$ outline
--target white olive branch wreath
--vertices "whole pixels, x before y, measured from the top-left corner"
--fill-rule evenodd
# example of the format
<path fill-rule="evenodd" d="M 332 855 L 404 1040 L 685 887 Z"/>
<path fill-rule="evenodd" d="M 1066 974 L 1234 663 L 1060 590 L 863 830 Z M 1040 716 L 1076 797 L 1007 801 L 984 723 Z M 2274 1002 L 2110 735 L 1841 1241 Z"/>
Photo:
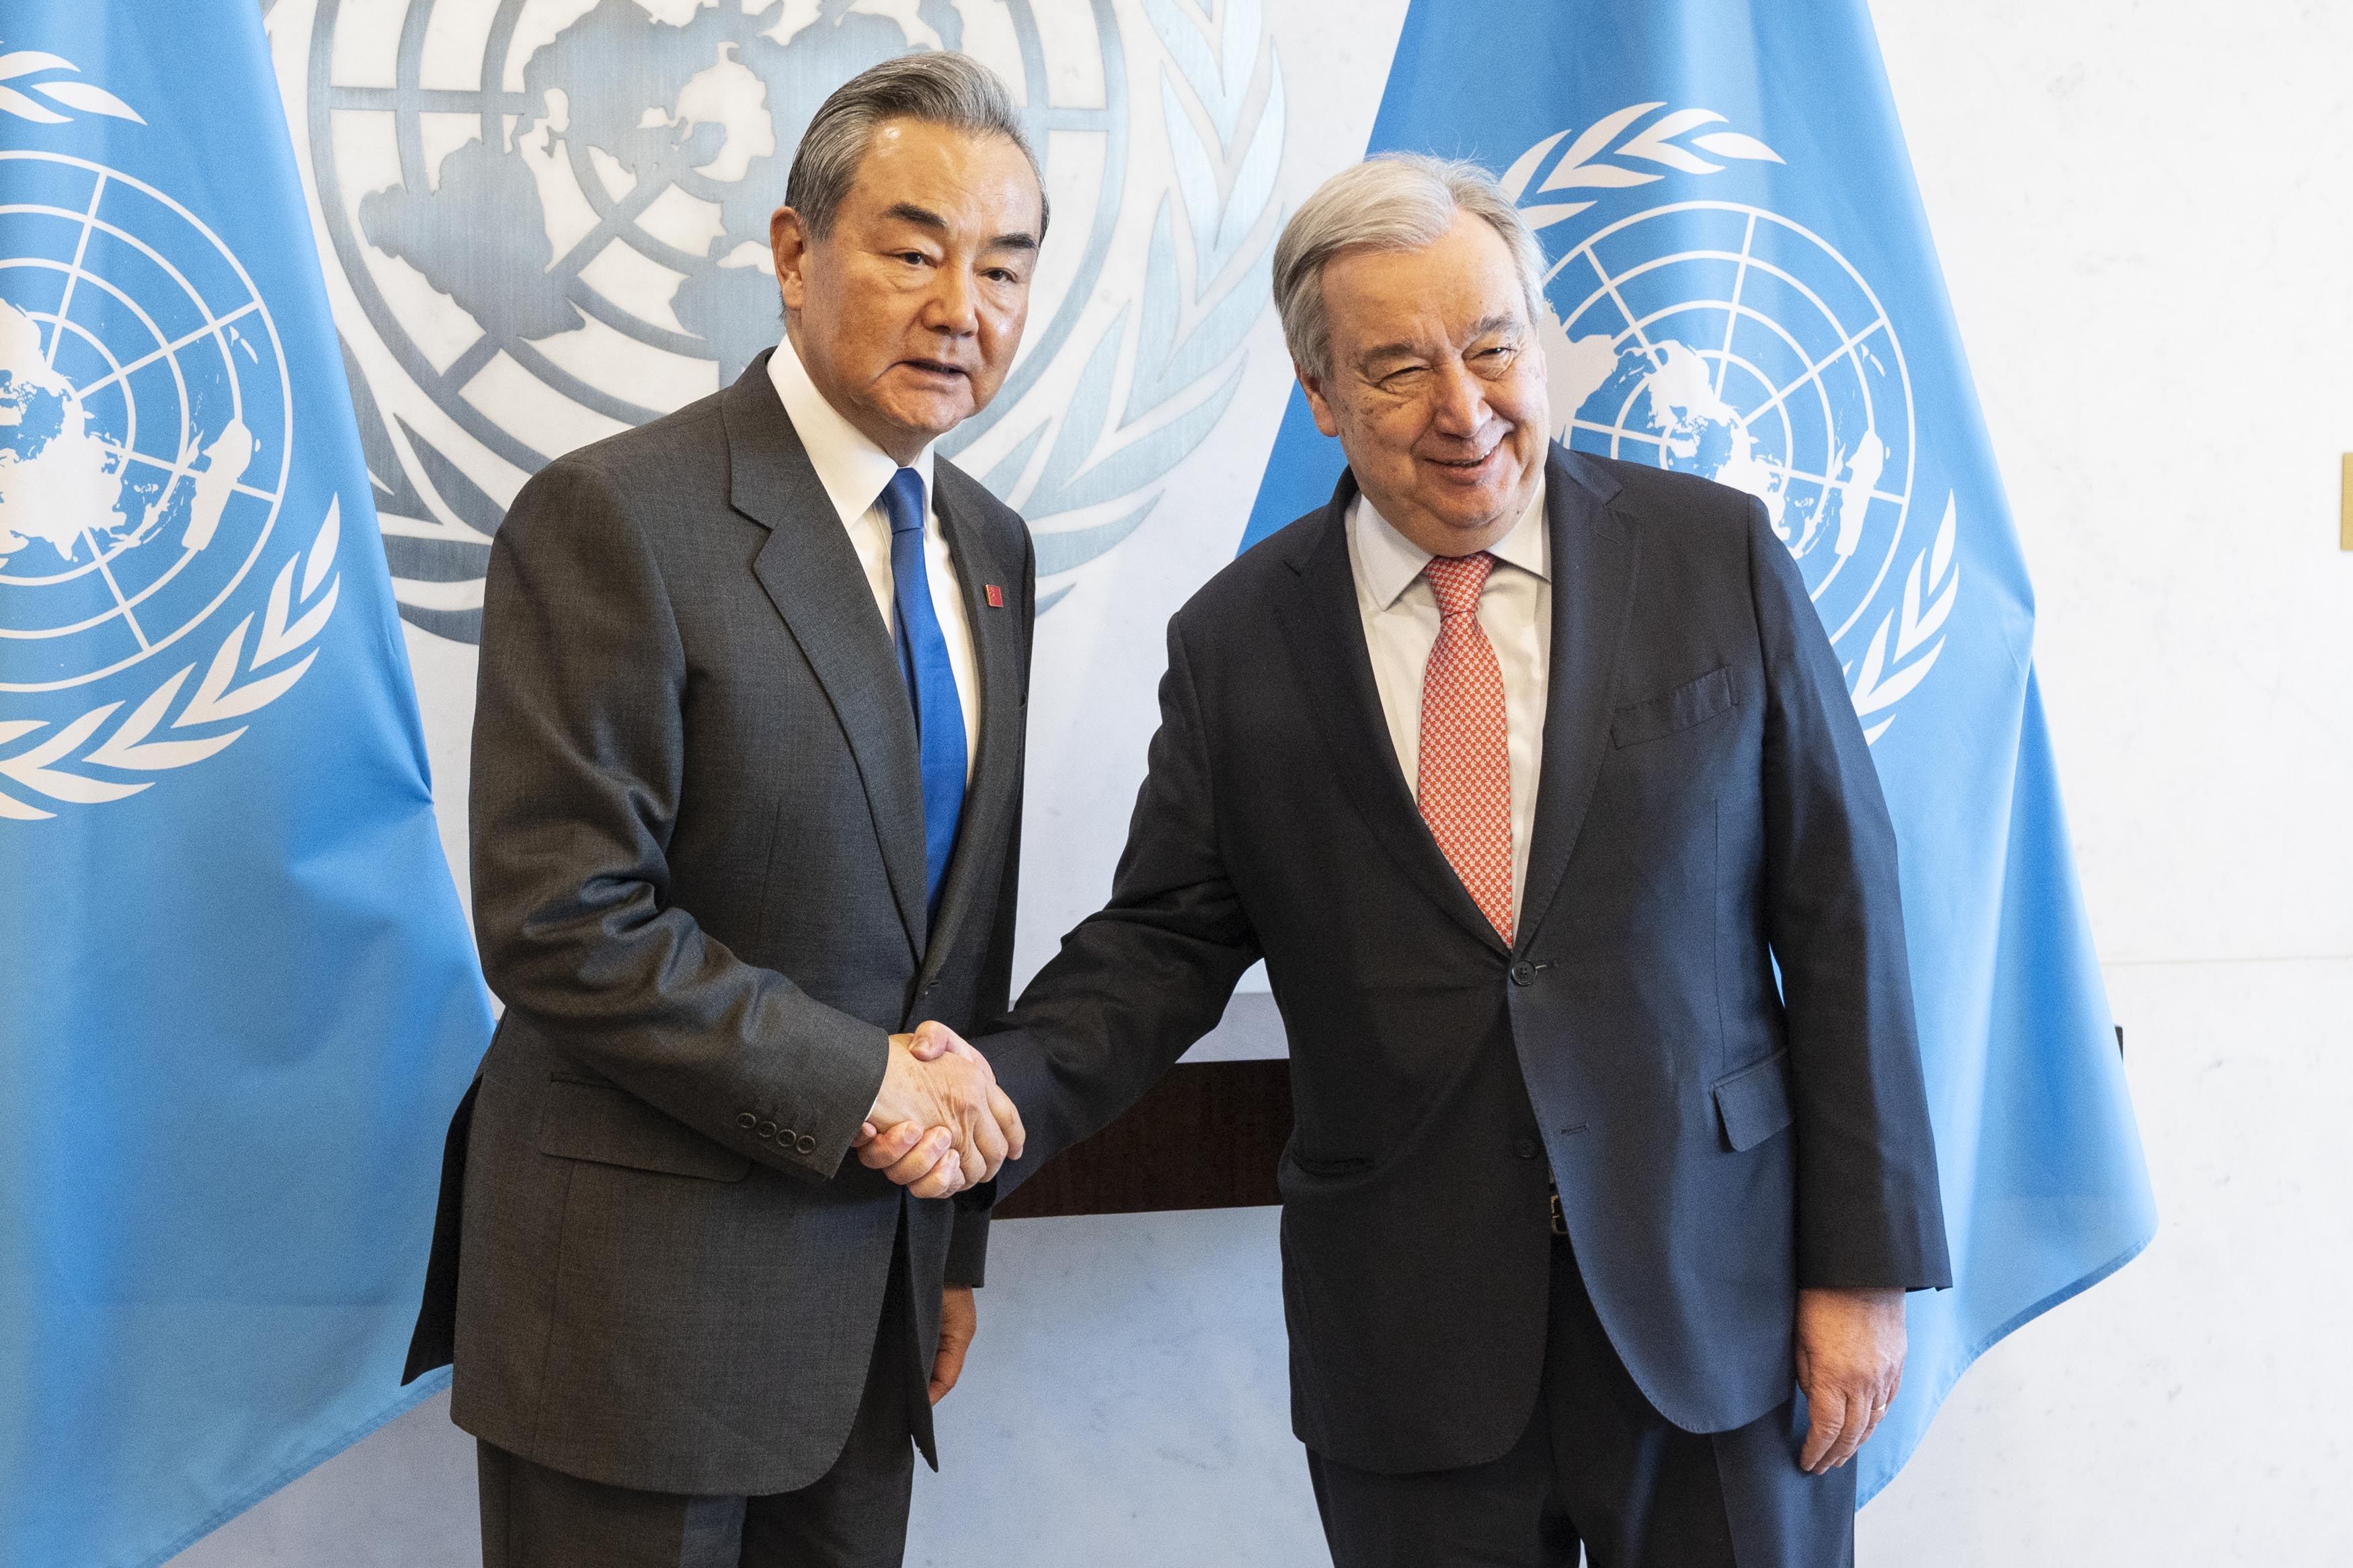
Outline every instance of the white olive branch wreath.
<path fill-rule="evenodd" d="M 1020 507 L 1032 522 L 1040 578 L 1070 572 L 1110 551 L 1146 521 L 1160 497 L 1150 490 L 1199 446 L 1224 414 L 1240 383 L 1244 342 L 1270 296 L 1271 280 L 1257 258 L 1273 241 L 1263 221 L 1274 206 L 1286 125 L 1285 89 L 1280 57 L 1265 35 L 1258 0 L 1226 0 L 1208 33 L 1169 0 L 1145 0 L 1145 10 L 1164 53 L 1159 94 L 1175 178 L 1158 203 L 1141 298 L 1103 329 L 1059 415 L 1039 423 L 984 476 L 984 484 Z M 1190 244 L 1190 288 L 1183 279 L 1175 218 L 1180 215 Z M 1065 519 L 1116 501 L 1119 513 L 1107 521 L 1070 524 Z M 1262 80 L 1260 111 L 1247 127 L 1240 112 Z M 1124 349 L 1130 371 L 1124 399 L 1113 396 Z"/>
<path fill-rule="evenodd" d="M 1694 134 L 1703 126 L 1725 123 L 1725 117 L 1704 108 L 1677 109 L 1637 129 L 1631 128 L 1666 104 L 1654 100 L 1620 109 L 1587 126 L 1576 138 L 1535 192 L 1539 194 L 1577 189 L 1621 189 L 1653 183 L 1664 175 L 1609 160 L 1632 159 L 1690 174 L 1715 174 L 1725 166 L 1691 151 L 1694 147 L 1725 160 L 1782 163 L 1780 156 L 1761 141 L 1733 130 Z M 1501 185 L 1533 229 L 1541 229 L 1590 209 L 1593 201 L 1523 203 L 1531 179 L 1570 131 L 1566 128 L 1528 149 L 1502 177 Z"/>
<path fill-rule="evenodd" d="M 142 119 L 119 98 L 88 81 L 56 79 L 25 81 L 26 78 L 47 72 L 61 72 L 79 77 L 79 68 L 59 56 L 37 50 L 21 50 L 0 55 L 0 84 L 17 81 L 69 112 L 59 112 L 16 88 L 0 85 L 0 110 L 40 125 L 69 123 L 76 110 L 144 123 Z"/>
<path fill-rule="evenodd" d="M 1908 571 L 1901 607 L 1883 616 L 1871 640 L 1851 693 L 1857 715 L 1865 720 L 1892 707 L 1921 683 L 1945 646 L 1940 633 L 1956 602 L 1960 578 L 1954 550 L 1957 511 L 1955 499 L 1949 496 L 1934 543 L 1916 553 Z M 1892 714 L 1865 729 L 1866 741 L 1874 742 L 1894 721 Z M 1895 634 L 1892 650 L 1888 645 L 1891 630 Z"/>
<path fill-rule="evenodd" d="M 315 647 L 290 665 L 284 661 L 319 637 L 336 605 L 341 575 L 332 570 L 340 538 L 339 499 L 332 501 L 309 549 L 290 554 L 277 576 L 248 659 L 247 638 L 255 616 L 248 612 L 220 643 L 195 689 L 165 731 L 198 731 L 185 739 L 153 739 L 196 665 L 185 665 L 156 686 L 124 719 L 109 728 L 122 701 L 93 707 L 36 742 L 0 756 L 0 778 L 24 795 L 75 805 L 121 800 L 152 787 L 153 780 L 128 782 L 91 775 L 84 768 L 153 773 L 191 765 L 222 751 L 247 731 L 243 725 L 223 731 L 216 727 L 248 716 L 289 691 L 317 658 Z M 58 815 L 0 787 L 0 817 L 39 821 Z M 50 728 L 45 720 L 0 720 L 0 749 Z M 297 565 L 302 567 L 299 595 L 295 582 Z"/>

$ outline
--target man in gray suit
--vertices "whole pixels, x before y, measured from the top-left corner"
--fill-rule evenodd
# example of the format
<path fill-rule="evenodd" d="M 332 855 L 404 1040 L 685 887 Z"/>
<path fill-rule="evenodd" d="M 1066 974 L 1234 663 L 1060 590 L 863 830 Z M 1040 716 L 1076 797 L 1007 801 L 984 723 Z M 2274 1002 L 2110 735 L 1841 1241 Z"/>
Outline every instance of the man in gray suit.
<path fill-rule="evenodd" d="M 409 1376 L 454 1358 L 453 1419 L 478 1437 L 487 1565 L 896 1564 L 902 1555 L 913 1444 L 933 1458 L 930 1404 L 954 1384 L 973 1328 L 987 1216 L 944 1202 L 1022 1147 L 1022 1126 L 976 1054 L 913 1055 L 913 1017 L 970 1021 L 1005 1007 L 1010 968 L 1034 563 L 1022 521 L 933 451 L 933 441 L 987 404 L 1015 358 L 1047 214 L 1036 163 L 1001 85 L 965 57 L 928 53 L 880 65 L 833 93 L 810 122 L 771 232 L 786 317 L 784 342 L 714 397 L 554 462 L 521 492 L 493 545 L 486 597 L 471 799 L 475 920 L 487 975 L 507 1011 L 451 1131 L 439 1226 Z M 881 1124 L 935 1128 L 892 1181 L 844 1155 Z"/>

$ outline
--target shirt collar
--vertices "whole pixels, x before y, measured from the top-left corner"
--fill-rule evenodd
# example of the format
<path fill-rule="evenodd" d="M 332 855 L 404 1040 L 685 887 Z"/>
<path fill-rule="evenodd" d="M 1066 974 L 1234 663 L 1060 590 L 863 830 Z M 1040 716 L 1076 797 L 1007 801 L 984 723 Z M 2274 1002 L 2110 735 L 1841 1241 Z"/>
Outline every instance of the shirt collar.
<path fill-rule="evenodd" d="M 783 337 L 769 362 L 769 377 L 819 480 L 845 528 L 853 524 L 873 507 L 901 465 L 832 405 L 812 381 L 788 336 Z M 927 443 L 911 465 L 922 478 L 927 504 L 935 512 L 933 492 L 934 445 Z"/>
<path fill-rule="evenodd" d="M 1356 544 L 1367 590 L 1378 609 L 1388 610 L 1419 575 L 1432 554 L 1414 544 L 1392 525 L 1360 491 L 1354 507 L 1357 518 Z M 1487 551 L 1498 561 L 1549 581 L 1549 536 L 1545 515 L 1545 482 L 1542 477 L 1526 510 L 1509 532 Z"/>

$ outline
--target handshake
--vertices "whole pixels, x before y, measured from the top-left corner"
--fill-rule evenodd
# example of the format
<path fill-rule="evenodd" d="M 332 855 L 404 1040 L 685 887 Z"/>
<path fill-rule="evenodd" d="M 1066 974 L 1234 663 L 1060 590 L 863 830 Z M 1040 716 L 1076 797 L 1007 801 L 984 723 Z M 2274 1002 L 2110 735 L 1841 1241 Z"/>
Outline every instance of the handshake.
<path fill-rule="evenodd" d="M 997 1084 L 990 1064 L 976 1048 L 943 1024 L 925 1020 L 913 1034 L 891 1036 L 889 1060 L 880 1091 L 853 1142 L 861 1162 L 919 1197 L 944 1197 L 993 1178 L 1007 1159 L 1021 1156 L 1026 1134 L 1018 1110 Z"/>

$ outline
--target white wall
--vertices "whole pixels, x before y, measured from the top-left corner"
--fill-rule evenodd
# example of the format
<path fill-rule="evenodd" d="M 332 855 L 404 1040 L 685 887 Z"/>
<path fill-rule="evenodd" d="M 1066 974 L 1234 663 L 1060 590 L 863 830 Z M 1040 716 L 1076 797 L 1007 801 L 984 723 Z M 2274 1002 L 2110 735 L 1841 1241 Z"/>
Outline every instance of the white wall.
<path fill-rule="evenodd" d="M 1998 1347 L 1962 1384 L 1911 1468 L 1861 1520 L 1861 1561 L 1891 1568 L 2338 1564 L 2353 1557 L 2353 1499 L 2339 1414 L 2353 1405 L 2340 1324 L 2353 1290 L 2353 1167 L 2339 1121 L 2353 1098 L 2353 555 L 2336 551 L 2337 454 L 2352 447 L 2353 7 L 2269 0 L 2222 7 L 2178 0 L 1875 0 L 1894 89 L 2041 599 L 2041 658 L 2079 851 L 2165 1220 L 2156 1246 L 2120 1275 Z M 1270 1213 L 1013 1223 L 1000 1232 L 968 1385 L 943 1410 L 951 1468 L 919 1482 L 912 1563 L 966 1563 L 1011 1544 L 1032 1564 L 1294 1564 L 1316 1560 L 1312 1503 L 1287 1426 Z M 470 1452 L 434 1402 L 183 1555 L 182 1568 L 471 1562 Z"/>
<path fill-rule="evenodd" d="M 2040 597 L 2039 653 L 2094 931 L 2106 967 L 2163 1219 L 2156 1245 L 2124 1272 L 1995 1349 L 1962 1384 L 1910 1468 L 1861 1518 L 1861 1561 L 1917 1568 L 1989 1564 L 2341 1564 L 2353 1559 L 2353 1498 L 2341 1413 L 2353 1405 L 2353 1364 L 2338 1350 L 2353 1273 L 2353 1165 L 2341 1120 L 2353 1093 L 2353 557 L 2337 551 L 2338 454 L 2352 448 L 2353 8 L 2282 0 L 2236 5 L 1875 0 L 1883 51 Z"/>

